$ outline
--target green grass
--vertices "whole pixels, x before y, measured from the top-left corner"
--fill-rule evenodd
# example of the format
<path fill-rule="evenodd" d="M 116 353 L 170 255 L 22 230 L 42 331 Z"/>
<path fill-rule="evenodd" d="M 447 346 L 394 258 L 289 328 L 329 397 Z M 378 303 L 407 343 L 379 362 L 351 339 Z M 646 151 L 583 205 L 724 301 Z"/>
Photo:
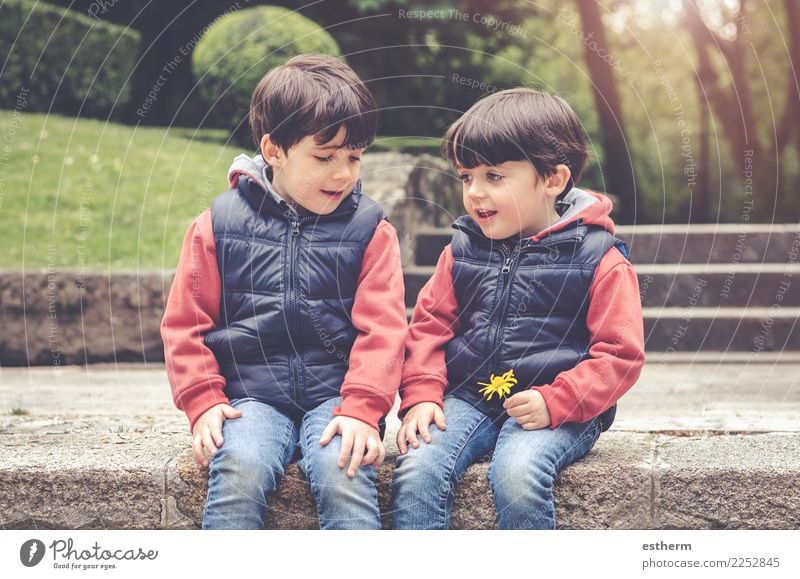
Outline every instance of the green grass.
<path fill-rule="evenodd" d="M 216 195 L 225 190 L 227 169 L 239 149 L 218 144 L 219 135 L 212 130 L 195 137 L 191 129 L 138 128 L 98 121 L 42 114 L 18 114 L 8 110 L 0 110 L 0 228 L 5 238 L 4 251 L 0 253 L 0 267 L 8 269 L 33 269 L 45 267 L 85 267 L 89 269 L 142 269 L 175 267 L 185 231 L 192 219 L 205 209 Z"/>
<path fill-rule="evenodd" d="M 0 110 L 0 229 L 5 237 L 4 251 L 0 252 L 0 268 L 26 270 L 53 267 L 97 269 L 172 269 L 176 265 L 184 235 L 191 221 L 208 206 L 213 198 L 227 188 L 226 173 L 235 155 L 244 152 L 240 147 L 226 145 L 226 131 L 179 128 L 140 128 L 86 119 Z M 370 151 L 391 150 L 438 153 L 439 139 L 379 137 Z"/>

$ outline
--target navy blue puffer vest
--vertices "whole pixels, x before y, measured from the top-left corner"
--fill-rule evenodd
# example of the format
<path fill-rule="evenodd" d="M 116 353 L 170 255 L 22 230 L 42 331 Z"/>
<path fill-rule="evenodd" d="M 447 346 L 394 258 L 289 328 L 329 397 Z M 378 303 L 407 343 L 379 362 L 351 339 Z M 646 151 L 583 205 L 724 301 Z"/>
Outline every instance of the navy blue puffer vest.
<path fill-rule="evenodd" d="M 351 311 L 365 250 L 384 214 L 375 202 L 361 195 L 359 183 L 353 193 L 330 215 L 298 215 L 278 204 L 247 176 L 240 176 L 237 187 L 222 194 L 211 203 L 211 214 L 222 287 L 221 320 L 219 327 L 206 334 L 205 343 L 215 354 L 227 383 L 225 394 L 230 398 L 252 397 L 294 414 L 305 412 L 338 395 L 348 366 L 348 358 L 357 333 L 351 321 Z"/>
<path fill-rule="evenodd" d="M 607 251 L 615 245 L 627 256 L 627 251 L 623 243 L 601 227 L 584 225 L 580 219 L 536 243 L 526 239 L 513 246 L 486 238 L 472 219 L 462 216 L 452 225 L 456 229 L 451 246 L 454 259 L 452 275 L 460 310 L 460 332 L 446 347 L 448 382 L 447 392 L 471 404 L 495 420 L 507 418 L 501 399 L 495 394 L 487 402 L 477 382 L 489 383 L 491 374 L 500 376 L 513 369 L 518 384 L 510 390 L 510 396 L 528 387 L 551 383 L 558 374 L 575 366 L 588 356 L 589 336 L 586 324 L 590 289 L 596 267 Z M 604 431 L 611 425 L 615 411 L 613 407 L 601 416 Z"/>

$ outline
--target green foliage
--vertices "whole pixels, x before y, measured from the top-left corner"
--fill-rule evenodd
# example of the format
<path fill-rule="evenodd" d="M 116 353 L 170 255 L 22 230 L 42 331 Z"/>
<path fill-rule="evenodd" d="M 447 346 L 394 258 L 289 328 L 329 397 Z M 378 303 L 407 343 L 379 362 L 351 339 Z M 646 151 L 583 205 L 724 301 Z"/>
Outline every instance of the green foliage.
<path fill-rule="evenodd" d="M 332 36 L 314 22 L 295 12 L 276 6 L 262 6 L 230 13 L 220 18 L 211 25 L 192 53 L 192 65 L 199 92 L 207 103 L 214 124 L 231 130 L 242 144 L 250 145 L 248 118 L 251 95 L 261 77 L 270 69 L 284 63 L 292 56 L 303 53 L 323 53 L 339 57 L 341 51 Z"/>
<path fill-rule="evenodd" d="M 139 34 L 127 28 L 97 21 L 72 11 L 29 0 L 7 0 L 0 5 L 0 53 L 8 55 L 0 84 L 0 107 L 20 108 L 19 97 L 24 96 L 26 110 L 44 111 L 49 110 L 69 114 L 80 113 L 88 116 L 107 116 L 113 108 L 125 103 L 129 97 L 128 80 L 134 67 L 139 45 Z"/>
<path fill-rule="evenodd" d="M 448 125 L 480 98 L 495 91 L 521 84 L 526 74 L 517 61 L 498 58 L 498 53 L 511 47 L 521 47 L 520 38 L 526 33 L 519 26 L 523 19 L 537 10 L 534 4 L 515 0 L 465 0 L 454 4 L 435 0 L 352 0 L 348 3 L 363 13 L 335 30 L 337 38 L 351 65 L 367 82 L 381 108 L 381 133 L 389 135 L 440 137 Z"/>
<path fill-rule="evenodd" d="M 640 220 L 652 222 L 685 222 L 697 210 L 700 172 L 708 175 L 712 220 L 741 222 L 744 202 L 741 160 L 732 159 L 726 132 L 711 110 L 708 158 L 701 162 L 701 121 L 703 109 L 710 110 L 705 95 L 698 85 L 696 47 L 678 12 L 671 26 L 665 14 L 651 13 L 628 18 L 623 29 L 612 25 L 609 13 L 605 23 L 613 72 L 622 100 L 622 118 L 643 207 L 639 207 Z M 607 188 L 602 170 L 603 153 L 600 144 L 600 133 L 589 71 L 586 65 L 583 32 L 575 1 L 541 0 L 540 12 L 530 14 L 521 25 L 529 34 L 495 53 L 491 66 L 495 72 L 503 69 L 499 64 L 508 61 L 518 64 L 525 72 L 523 84 L 558 93 L 568 100 L 576 111 L 591 141 L 590 160 L 580 185 L 606 192 Z M 748 14 L 746 43 L 751 92 L 758 107 L 758 130 L 762 143 L 770 143 L 783 112 L 789 82 L 793 82 L 783 39 L 777 31 L 787 31 L 782 11 L 757 10 Z M 788 147 L 781 159 L 763 159 L 757 170 L 774 172 L 778 163 L 782 173 L 781 195 L 786 213 L 773 216 L 776 221 L 792 220 L 798 213 L 800 198 L 789 194 L 800 186 L 800 165 L 792 147 Z M 732 90 L 730 77 L 720 55 L 711 53 L 723 90 Z M 769 192 L 759 192 L 756 203 L 772 204 Z M 618 3 L 617 9 L 636 3 L 632 1 Z"/>
<path fill-rule="evenodd" d="M 212 142 L 218 135 L 193 130 L 133 127 L 91 119 L 78 119 L 52 114 L 0 110 L 0 134 L 4 147 L 0 147 L 0 227 L 5 237 L 4 251 L 0 255 L 0 268 L 25 268 L 64 267 L 82 270 L 103 269 L 175 268 L 185 232 L 192 220 L 209 206 L 212 199 L 228 187 L 225 176 L 232 160 L 241 150 Z"/>

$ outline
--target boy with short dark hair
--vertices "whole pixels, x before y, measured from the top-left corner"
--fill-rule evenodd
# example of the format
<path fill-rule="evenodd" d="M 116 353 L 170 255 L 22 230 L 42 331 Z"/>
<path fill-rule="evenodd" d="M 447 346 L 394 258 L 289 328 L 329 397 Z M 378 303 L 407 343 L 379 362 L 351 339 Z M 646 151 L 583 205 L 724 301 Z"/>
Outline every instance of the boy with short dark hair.
<path fill-rule="evenodd" d="M 396 233 L 379 206 L 362 194 L 359 176 L 361 155 L 376 135 L 377 113 L 373 98 L 357 75 L 341 61 L 325 55 L 300 55 L 266 74 L 255 89 L 251 104 L 250 122 L 259 154 L 252 158 L 239 154 L 227 174 L 231 188 L 216 199 L 189 227 L 162 324 L 168 373 L 176 405 L 187 413 L 193 436 L 193 454 L 200 467 L 209 466 L 209 487 L 202 528 L 263 528 L 268 501 L 291 458 L 297 456 L 315 497 L 321 528 L 380 528 L 374 471 L 385 455 L 380 431 L 383 418 L 392 407 L 401 371 L 406 322 L 399 246 Z"/>
<path fill-rule="evenodd" d="M 448 528 L 456 483 L 469 465 L 492 453 L 489 475 L 500 529 L 556 528 L 552 488 L 559 470 L 588 453 L 600 435 L 613 422 L 617 400 L 637 381 L 644 359 L 643 322 L 636 274 L 627 259 L 625 244 L 615 237 L 609 198 L 574 187 L 586 163 L 587 142 L 576 115 L 563 98 L 520 87 L 496 93 L 479 101 L 448 129 L 443 148 L 463 181 L 463 202 L 468 215 L 455 220 L 453 241 L 442 253 L 432 279 L 421 289 L 410 327 L 401 386 L 401 427 L 396 438 L 400 451 L 393 479 L 395 529 Z"/>

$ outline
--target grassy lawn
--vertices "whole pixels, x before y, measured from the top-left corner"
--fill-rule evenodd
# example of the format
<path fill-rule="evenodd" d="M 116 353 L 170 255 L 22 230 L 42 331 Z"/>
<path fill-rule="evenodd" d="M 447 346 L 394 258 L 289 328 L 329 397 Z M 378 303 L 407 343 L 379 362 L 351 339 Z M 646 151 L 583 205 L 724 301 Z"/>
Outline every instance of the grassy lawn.
<path fill-rule="evenodd" d="M 237 146 L 226 146 L 225 131 L 206 130 L 199 132 L 185 128 L 138 128 L 95 120 L 0 110 L 0 231 L 4 231 L 7 247 L 0 255 L 0 268 L 31 270 L 50 266 L 99 269 L 172 269 L 176 265 L 185 231 L 194 218 L 207 207 L 215 196 L 225 190 L 227 170 L 233 158 L 244 150 Z M 379 138 L 372 150 L 438 151 L 439 139 L 407 139 Z"/>
<path fill-rule="evenodd" d="M 0 110 L 0 229 L 4 232 L 6 248 L 0 255 L 0 267 L 7 269 L 35 269 L 45 267 L 85 267 L 93 269 L 130 269 L 175 268 L 185 230 L 194 217 L 209 206 L 211 200 L 226 188 L 226 171 L 239 149 L 212 142 L 220 136 L 205 130 L 201 138 L 192 138 L 193 131 L 185 129 L 137 128 L 97 121 L 41 114 L 18 114 L 8 110 Z"/>

